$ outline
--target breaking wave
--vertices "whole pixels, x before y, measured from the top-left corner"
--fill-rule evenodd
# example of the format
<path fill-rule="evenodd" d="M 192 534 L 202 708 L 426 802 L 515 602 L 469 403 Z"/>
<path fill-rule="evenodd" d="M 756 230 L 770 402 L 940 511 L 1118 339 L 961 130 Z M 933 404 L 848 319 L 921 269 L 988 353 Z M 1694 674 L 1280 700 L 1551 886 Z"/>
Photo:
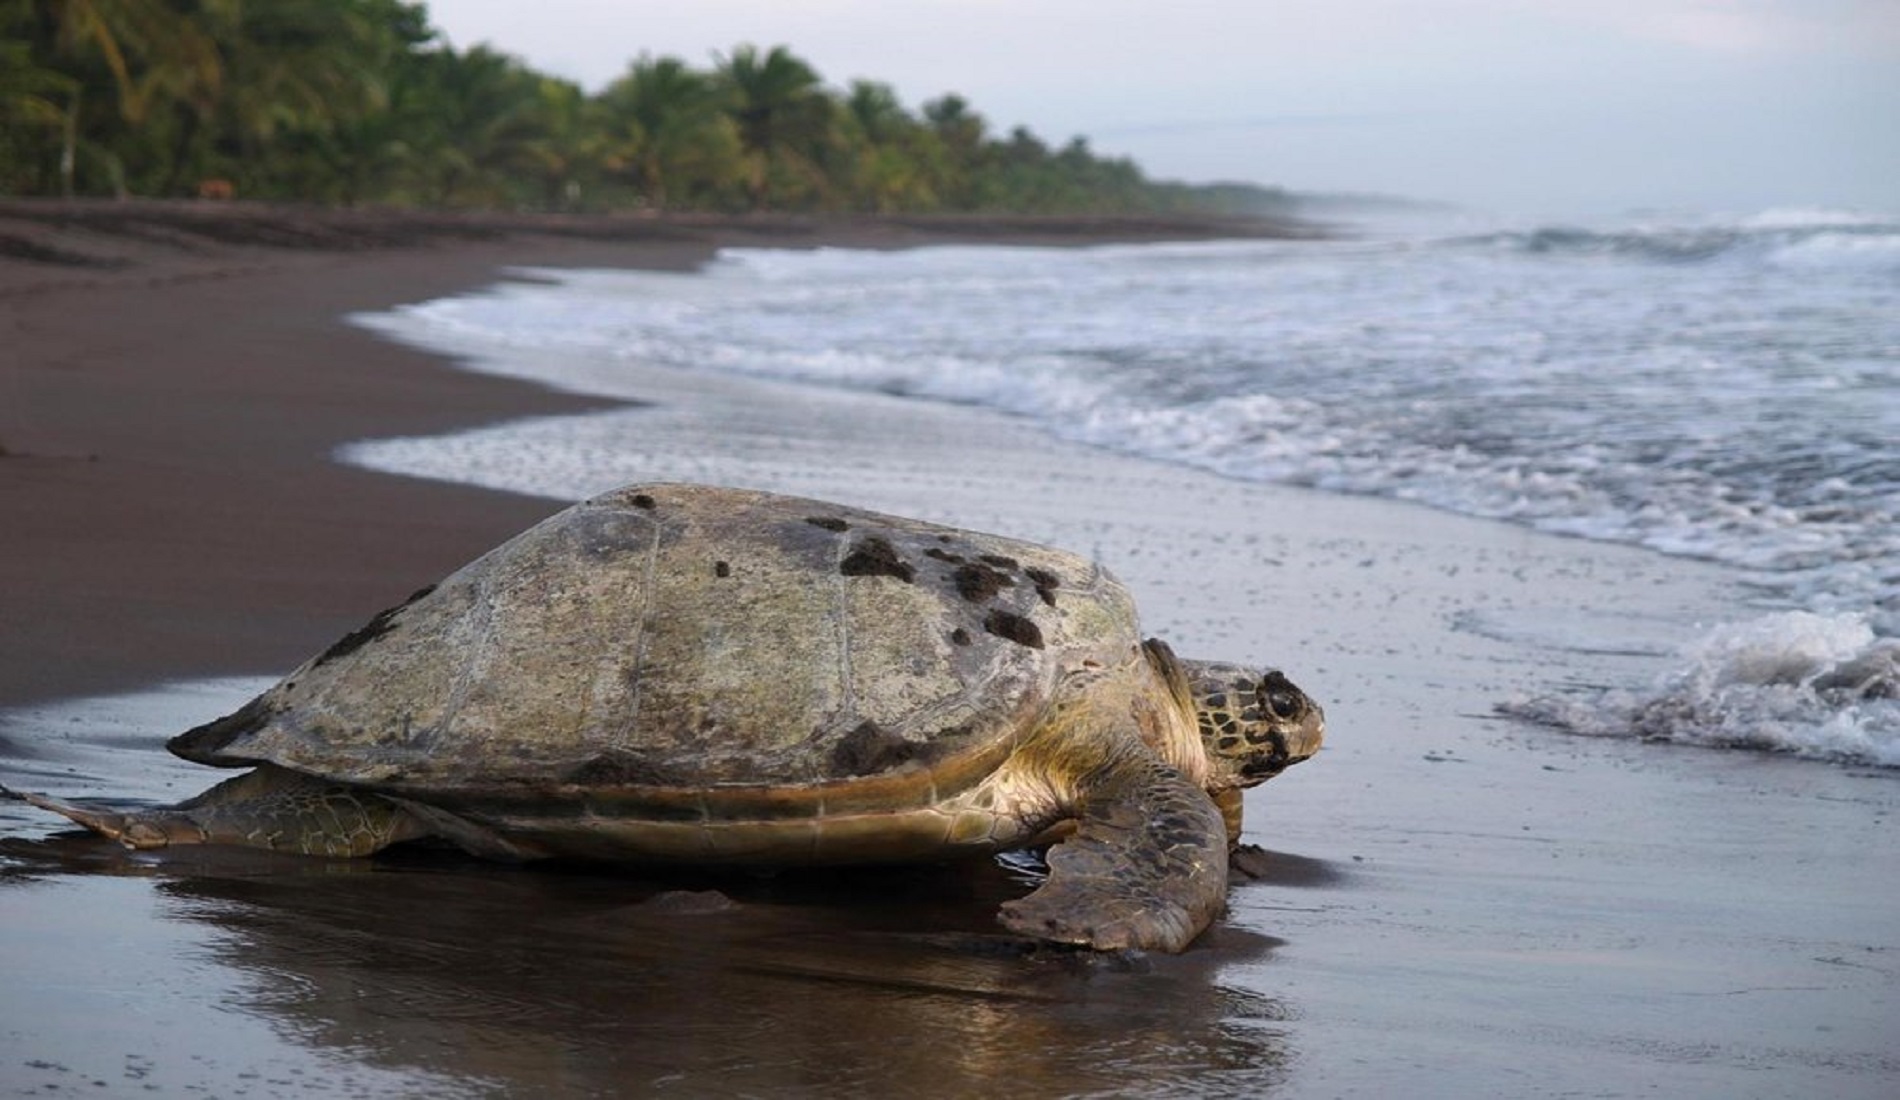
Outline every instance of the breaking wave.
<path fill-rule="evenodd" d="M 1814 634 L 1864 629 L 1875 665 L 1900 633 L 1900 249 L 1900 220 L 1857 212 L 1788 209 L 1720 220 L 1322 241 L 1252 241 L 1075 249 L 951 247 L 892 252 L 729 249 L 703 273 L 538 272 L 544 281 L 412 306 L 367 322 L 405 338 L 469 348 L 534 349 L 539 375 L 555 386 L 625 396 L 616 364 L 629 361 L 980 405 L 1031 419 L 1062 437 L 1236 476 L 1408 500 L 1552 532 L 1721 562 L 1745 571 L 1765 613 L 1807 613 L 1817 620 L 1764 619 L 1734 629 L 1803 668 Z M 1884 760 L 1900 730 L 1900 713 L 1878 693 L 1838 691 L 1828 668 L 1859 668 L 1851 654 L 1811 663 L 1812 677 L 1757 682 L 1727 654 L 1739 635 L 1712 635 L 1711 649 L 1687 656 L 1679 678 L 1643 704 L 1585 699 L 1574 714 L 1553 701 L 1543 719 L 1578 729 L 1621 713 L 1625 732 L 1701 743 L 1803 747 L 1797 728 L 1813 728 L 1829 755 Z"/>
<path fill-rule="evenodd" d="M 1878 638 L 1862 616 L 1787 612 L 1717 628 L 1683 650 L 1678 667 L 1643 690 L 1601 689 L 1585 694 L 1530 696 L 1499 705 L 1503 713 L 1587 735 L 1637 738 L 1681 744 L 1776 751 L 1830 761 L 1900 767 L 1900 639 Z"/>

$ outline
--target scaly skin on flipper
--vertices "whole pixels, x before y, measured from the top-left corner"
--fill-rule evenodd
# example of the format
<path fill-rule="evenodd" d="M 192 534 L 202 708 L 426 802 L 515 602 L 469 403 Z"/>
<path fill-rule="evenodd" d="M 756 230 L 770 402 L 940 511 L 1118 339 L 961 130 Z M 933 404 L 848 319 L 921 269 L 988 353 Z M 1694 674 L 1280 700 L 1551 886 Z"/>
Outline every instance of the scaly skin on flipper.
<path fill-rule="evenodd" d="M 1216 792 L 1212 797 L 1222 816 L 1230 850 L 1240 846 L 1243 828 L 1244 802 L 1244 790 L 1236 787 Z"/>
<path fill-rule="evenodd" d="M 998 918 L 1010 930 L 1037 938 L 1107 950 L 1181 951 L 1222 911 L 1227 883 L 1228 836 L 1222 812 L 1206 789 L 1205 761 L 1194 754 L 1199 742 L 1170 650 L 1154 641 L 1140 647 L 1126 665 L 1072 670 L 1064 678 L 1055 706 L 1012 764 L 1049 782 L 1061 815 L 1073 822 L 1074 830 L 1047 852 L 1049 878 L 1027 897 L 1004 904 Z"/>
<path fill-rule="evenodd" d="M 135 850 L 187 845 L 233 845 L 302 854 L 341 857 L 364 857 L 395 843 L 427 835 L 427 830 L 404 810 L 385 799 L 266 765 L 220 784 L 176 807 L 128 812 L 94 809 L 35 794 L 0 790 L 5 795 L 54 812 Z"/>
<path fill-rule="evenodd" d="M 1264 877 L 1270 872 L 1270 860 L 1267 852 L 1260 847 L 1242 842 L 1244 803 L 1244 789 L 1235 787 L 1220 791 L 1212 796 L 1222 815 L 1228 838 L 1228 864 L 1230 880 L 1237 883 L 1253 882 Z"/>
<path fill-rule="evenodd" d="M 1148 757 L 1130 756 L 1095 776 L 1081 793 L 1076 834 L 1048 852 L 1049 879 L 1029 896 L 1002 905 L 1001 922 L 1012 931 L 1042 939 L 1084 945 L 1103 950 L 1140 949 L 1180 952 L 1222 911 L 1227 883 L 1227 840 L 1220 813 L 1206 793 L 1170 767 Z"/>

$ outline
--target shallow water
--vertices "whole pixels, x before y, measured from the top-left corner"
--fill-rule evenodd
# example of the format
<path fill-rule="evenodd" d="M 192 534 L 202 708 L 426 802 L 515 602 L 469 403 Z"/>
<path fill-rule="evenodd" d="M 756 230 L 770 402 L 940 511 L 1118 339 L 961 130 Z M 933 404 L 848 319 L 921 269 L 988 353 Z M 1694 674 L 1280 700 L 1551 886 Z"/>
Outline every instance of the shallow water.
<path fill-rule="evenodd" d="M 1898 781 L 1873 772 L 1761 756 L 1560 736 L 1487 717 L 1483 701 L 1524 684 L 1627 679 L 1661 663 L 1694 620 L 1732 592 L 1720 570 L 1377 502 L 1260 488 L 1125 459 L 1089 468 L 983 417 L 933 411 L 943 435 L 1011 469 L 1061 469 L 1042 478 L 957 475 L 921 447 L 922 421 L 886 421 L 903 443 L 828 451 L 836 465 L 724 458 L 726 475 L 815 477 L 868 503 L 924 505 L 961 520 L 1099 550 L 1141 595 L 1149 628 L 1197 656 L 1274 658 L 1328 706 L 1329 746 L 1248 797 L 1248 839 L 1272 851 L 1268 879 L 1232 890 L 1229 913 L 1185 955 L 1123 961 L 1010 951 L 994 939 L 994 905 L 1024 886 L 992 865 L 712 884 L 585 868 L 495 868 L 437 852 L 359 863 L 199 853 L 162 861 L 63 834 L 51 815 L 0 805 L 0 1085 L 37 1095 L 109 1095 L 148 1083 L 221 1095 L 951 1095 L 1072 1096 L 1609 1095 L 1889 1097 L 1900 1078 L 1891 1008 L 1900 996 Z M 181 799 L 217 776 L 162 752 L 166 736 L 238 706 L 261 681 L 225 680 L 0 714 L 0 783 L 64 795 L 144 804 Z M 730 909 L 654 892 L 712 886 L 738 903 Z M 1254 530 L 1254 518 L 1299 514 L 1318 531 Z M 676 450 L 661 409 L 646 409 L 661 447 Z M 814 409 L 776 405 L 794 425 Z"/>
<path fill-rule="evenodd" d="M 849 872 L 655 879 L 598 867 L 499 867 L 436 849 L 352 862 L 203 848 L 134 855 L 15 803 L 0 803 L 0 969 L 0 1083 L 21 1094 L 420 1095 L 938 1095 L 1004 1086 L 1017 1096 L 1115 1094 L 1135 1082 L 1217 1096 L 1257 1095 L 1284 1076 L 1288 1009 L 1270 995 L 1218 978 L 1221 966 L 1269 957 L 1277 940 L 1238 928 L 1220 929 L 1184 957 L 1104 956 L 1028 944 L 1000 932 L 993 911 L 1029 888 L 1016 872 L 991 862 Z M 33 753 L 0 761 L 6 783 L 70 794 L 109 790 L 122 807 L 173 801 L 217 776 L 157 751 L 167 732 L 235 707 L 263 683 L 228 679 L 0 714 L 0 735 Z M 1326 882 L 1324 866 L 1288 855 L 1281 860 L 1289 881 Z"/>
<path fill-rule="evenodd" d="M 1065 545 L 1112 564 L 1139 596 L 1147 628 L 1193 656 L 1276 662 L 1329 708 L 1327 750 L 1248 797 L 1248 839 L 1274 852 L 1269 879 L 1233 890 L 1228 915 L 1184 956 L 1122 960 L 1015 952 L 994 940 L 994 903 L 1024 886 L 993 865 L 709 884 L 579 868 L 495 868 L 437 852 L 359 863 L 208 855 L 160 861 L 64 834 L 47 814 L 0 805 L 0 1093 L 43 1095 L 695 1095 L 1772 1096 L 1891 1097 L 1900 1085 L 1900 942 L 1892 915 L 1900 905 L 1900 785 L 1887 770 L 1556 734 L 1496 717 L 1495 700 L 1665 678 L 1698 651 L 1709 667 L 1760 670 L 1746 643 L 1697 651 L 1715 616 L 1753 610 L 1731 570 L 1392 503 L 1264 486 L 1056 442 L 1032 420 L 869 393 L 635 365 L 558 348 L 500 356 L 476 339 L 482 368 L 616 385 L 652 406 L 367 448 L 396 469 L 573 496 L 635 479 L 690 477 L 806 493 Z M 163 753 L 164 737 L 237 706 L 262 683 L 232 679 L 0 714 L 0 783 L 147 805 L 181 799 L 216 777 Z M 662 283 L 654 293 L 701 294 L 691 280 Z M 678 894 L 715 885 L 737 904 Z"/>
<path fill-rule="evenodd" d="M 727 889 L 743 900 L 733 909 L 693 912 L 692 901 L 640 901 L 653 885 L 610 875 L 495 869 L 450 860 L 283 866 L 235 855 L 153 865 L 79 839 L 7 850 L 19 865 L 57 861 L 84 876 L 17 869 L 0 878 L 0 904 L 9 907 L 8 998 L 0 1010 L 11 1061 L 0 1079 L 38 1095 L 108 1090 L 320 1095 L 644 1095 L 657 1092 L 834 1096 L 928 1094 L 1008 1081 L 1013 1095 L 1046 1096 L 1111 1092 L 1134 1081 L 1194 1080 L 1196 1095 L 1252 1095 L 1274 1084 L 1287 1057 L 1281 1005 L 1213 979 L 1214 959 L 1268 954 L 1272 945 L 1228 935 L 1224 950 L 1181 959 L 1101 960 L 1066 952 L 1025 953 L 987 933 L 958 933 L 1002 888 L 955 874 L 876 880 L 882 903 L 863 905 L 864 883 L 810 882 Z M 913 931 L 926 912 L 946 918 L 934 933 Z"/>
<path fill-rule="evenodd" d="M 1557 533 L 1723 562 L 1749 572 L 1754 606 L 1733 613 L 1765 636 L 1788 609 L 1825 617 L 1812 631 L 1867 641 L 1812 669 L 1795 706 L 1777 682 L 1727 675 L 1721 692 L 1705 691 L 1704 644 L 1654 685 L 1617 685 L 1635 695 L 1495 700 L 1524 715 L 1598 734 L 1609 726 L 1571 723 L 1577 708 L 1624 710 L 1618 730 L 1646 723 L 1644 736 L 1795 752 L 1819 758 L 1900 766 L 1900 391 L 1900 222 L 1872 214 L 1784 211 L 1750 217 L 1576 228 L 1410 231 L 1346 241 L 1253 241 L 1068 250 L 953 246 L 901 252 L 728 250 L 705 273 L 537 272 L 538 280 L 358 319 L 379 331 L 559 387 L 644 399 L 639 369 L 655 365 L 981 406 L 1019 415 L 1052 435 L 1237 477 L 1398 498 Z M 593 470 L 647 448 L 642 423 L 602 417 L 554 434 L 530 427 L 455 439 L 363 442 L 344 456 L 374 468 L 576 498 L 598 487 Z M 1846 669 L 1870 670 L 1859 692 L 1822 690 Z"/>
<path fill-rule="evenodd" d="M 1885 1097 L 1900 1080 L 1891 1005 L 1900 992 L 1900 943 L 1892 935 L 1900 784 L 1874 775 L 1736 755 L 1712 770 L 1698 753 L 1609 742 L 1524 740 L 1391 685 L 1348 657 L 1329 674 L 1341 741 L 1252 800 L 1253 837 L 1273 847 L 1268 878 L 1233 890 L 1230 913 L 1183 956 L 1101 957 L 1023 947 L 996 934 L 994 906 L 1026 887 L 993 863 L 748 879 L 657 879 L 589 867 L 501 867 L 434 850 L 348 862 L 220 851 L 133 855 L 13 803 L 0 813 L 0 1093 L 9 1095 L 446 1096 L 788 1095 L 793 1096 L 1069 1096 L 1606 1095 Z M 170 799 L 214 778 L 158 750 L 171 726 L 113 727 L 115 713 L 197 718 L 237 704 L 246 684 L 229 681 L 3 716 L 7 739 L 46 748 L 35 761 L 0 760 L 4 781 L 137 803 Z"/>

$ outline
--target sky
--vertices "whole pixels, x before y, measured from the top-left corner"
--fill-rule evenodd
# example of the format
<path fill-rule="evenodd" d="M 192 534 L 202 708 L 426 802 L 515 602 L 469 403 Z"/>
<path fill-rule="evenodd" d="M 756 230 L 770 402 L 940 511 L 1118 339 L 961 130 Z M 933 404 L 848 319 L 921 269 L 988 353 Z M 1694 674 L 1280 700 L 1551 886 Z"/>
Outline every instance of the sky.
<path fill-rule="evenodd" d="M 428 0 L 432 21 L 459 48 L 484 42 L 597 91 L 643 52 L 708 67 L 738 44 L 785 45 L 839 89 L 859 77 L 890 83 L 910 108 L 950 91 L 964 96 L 999 135 L 1021 124 L 1055 145 L 1083 135 L 1097 153 L 1131 156 L 1152 179 L 1256 182 L 1300 191 L 1370 193 L 1458 203 L 1476 211 L 1529 216 L 1613 215 L 1632 211 L 1749 214 L 1772 209 L 1858 209 L 1900 215 L 1900 0 L 685 0 Z"/>

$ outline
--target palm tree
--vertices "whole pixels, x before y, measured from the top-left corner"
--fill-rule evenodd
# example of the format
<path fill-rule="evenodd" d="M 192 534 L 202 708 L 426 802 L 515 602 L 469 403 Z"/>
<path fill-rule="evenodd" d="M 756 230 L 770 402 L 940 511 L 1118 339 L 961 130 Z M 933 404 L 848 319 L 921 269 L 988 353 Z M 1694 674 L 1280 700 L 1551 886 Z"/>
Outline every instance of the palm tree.
<path fill-rule="evenodd" d="M 428 201 L 448 206 L 472 198 L 491 202 L 507 198 L 509 175 L 532 165 L 532 146 L 542 137 L 546 124 L 536 113 L 540 102 L 539 77 L 515 59 L 482 44 L 462 52 L 444 48 L 421 54 L 416 102 L 418 127 L 413 142 Z"/>
<path fill-rule="evenodd" d="M 180 193 L 195 178 L 235 179 L 247 195 L 339 201 L 573 205 L 583 183 L 603 182 L 607 202 L 631 189 L 643 205 L 900 209 L 1107 209 L 1196 200 L 1148 183 L 1130 161 L 1099 158 L 1080 140 L 1055 150 L 1021 128 L 998 142 L 963 97 L 947 94 L 911 114 L 888 85 L 858 80 L 843 94 L 828 92 L 811 66 L 781 46 L 766 50 L 743 44 L 704 71 L 674 59 L 642 57 L 597 98 L 483 45 L 462 52 L 438 43 L 418 0 L 0 0 L 0 190 L 35 193 L 141 189 Z"/>
<path fill-rule="evenodd" d="M 118 114 L 135 136 L 141 136 L 154 101 L 214 97 L 222 75 L 221 58 L 210 35 L 200 25 L 204 16 L 228 17 L 240 0 L 206 0 L 180 4 L 159 0 L 35 0 L 40 26 L 49 39 L 47 55 L 80 69 L 93 64 L 103 64 L 117 90 Z M 63 191 L 73 193 L 83 107 L 84 75 L 69 93 L 60 169 Z"/>
<path fill-rule="evenodd" d="M 379 40 L 389 37 L 386 5 L 347 0 L 272 0 L 244 5 L 237 18 L 214 28 L 226 62 L 225 90 L 214 110 L 200 116 L 241 160 L 236 172 L 261 185 L 278 158 L 266 155 L 275 138 L 286 133 L 309 139 L 330 131 L 341 117 L 386 106 L 385 66 L 389 52 Z M 182 142 L 175 173 L 183 173 L 188 150 Z"/>
<path fill-rule="evenodd" d="M 67 111 L 63 105 L 76 90 L 76 81 L 36 62 L 30 42 L 14 39 L 0 39 L 0 191 L 30 190 L 43 168 L 35 170 L 54 140 L 64 141 L 67 130 Z"/>
<path fill-rule="evenodd" d="M 968 103 L 962 96 L 950 93 L 924 104 L 923 111 L 928 122 L 951 149 L 966 157 L 973 157 L 984 141 L 987 125 L 982 116 L 972 111 Z"/>
<path fill-rule="evenodd" d="M 779 45 L 761 57 L 755 46 L 741 45 L 719 63 L 719 72 L 729 96 L 728 110 L 738 126 L 740 138 L 751 161 L 749 188 L 754 207 L 763 206 L 776 187 L 797 192 L 801 198 L 824 189 L 823 163 L 832 123 L 832 100 L 824 93 L 817 71 Z"/>
<path fill-rule="evenodd" d="M 855 151 L 851 184 L 856 207 L 882 212 L 904 209 L 928 209 L 936 206 L 937 198 L 927 181 L 935 143 L 915 118 L 903 108 L 889 84 L 860 80 L 853 82 L 844 103 L 844 115 Z"/>
<path fill-rule="evenodd" d="M 863 139 L 872 144 L 884 145 L 899 143 L 916 125 L 916 121 L 903 107 L 889 84 L 865 80 L 853 80 L 844 104 L 846 113 Z"/>
<path fill-rule="evenodd" d="M 348 49 L 363 81 L 350 96 L 326 100 L 322 113 L 311 114 L 289 128 L 289 137 L 301 154 L 285 163 L 271 157 L 264 160 L 274 168 L 293 174 L 283 185 L 294 195 L 324 194 L 349 206 L 376 193 L 391 198 L 399 189 L 397 179 L 416 160 L 409 136 L 428 129 L 422 120 L 426 103 L 423 51 L 436 36 L 421 5 L 400 0 L 346 0 L 352 16 L 346 23 L 351 37 Z"/>
<path fill-rule="evenodd" d="M 588 99 L 579 84 L 552 77 L 538 76 L 531 113 L 536 121 L 533 134 L 525 142 L 520 153 L 540 183 L 540 204 L 549 210 L 577 206 L 582 196 L 582 175 L 592 170 L 599 159 L 601 143 L 589 134 Z"/>
<path fill-rule="evenodd" d="M 167 15 L 162 0 L 36 0 L 32 5 L 43 28 L 49 29 L 58 53 L 69 58 L 90 53 L 105 64 L 118 90 L 122 113 L 129 119 L 143 114 L 143 105 L 128 57 L 127 38 L 137 41 L 150 37 L 153 24 Z"/>
<path fill-rule="evenodd" d="M 981 204 L 978 185 L 985 140 L 986 121 L 971 110 L 967 101 L 957 94 L 947 94 L 923 104 L 923 113 L 940 145 L 941 155 L 936 165 L 939 181 L 937 189 L 948 205 L 958 209 L 972 209 Z"/>
<path fill-rule="evenodd" d="M 738 126 L 721 109 L 718 85 L 676 58 L 640 56 L 626 74 L 603 91 L 595 102 L 603 133 L 603 155 L 608 167 L 628 177 L 647 204 L 661 209 L 685 194 L 714 191 L 739 170 L 741 142 Z"/>
<path fill-rule="evenodd" d="M 37 63 L 31 43 L 15 39 L 0 40 L 0 121 L 9 125 L 48 127 L 64 125 L 66 115 L 62 101 L 74 90 L 75 82 L 72 78 Z"/>

